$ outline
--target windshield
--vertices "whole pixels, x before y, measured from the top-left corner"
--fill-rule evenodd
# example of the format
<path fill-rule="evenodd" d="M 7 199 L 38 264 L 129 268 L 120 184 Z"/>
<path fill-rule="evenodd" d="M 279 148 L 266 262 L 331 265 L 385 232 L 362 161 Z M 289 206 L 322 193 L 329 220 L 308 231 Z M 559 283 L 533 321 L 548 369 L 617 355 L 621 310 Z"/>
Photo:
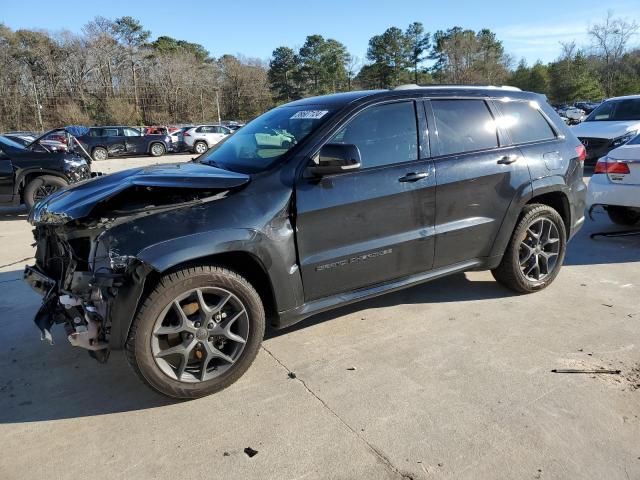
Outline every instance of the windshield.
<path fill-rule="evenodd" d="M 199 162 L 242 173 L 255 173 L 269 169 L 274 165 L 295 145 L 300 142 L 324 123 L 330 117 L 332 112 L 321 106 L 304 105 L 306 106 L 282 106 L 269 111 L 255 119 L 215 146 L 209 151 L 198 158 Z"/>
<path fill-rule="evenodd" d="M 9 147 L 18 150 L 24 150 L 25 148 L 24 146 L 19 143 L 4 136 L 0 136 L 0 145 L 4 147 Z"/>
<path fill-rule="evenodd" d="M 594 110 L 590 114 L 585 121 L 589 122 L 598 121 L 631 121 L 640 120 L 640 98 L 635 99 L 613 100 L 604 102 Z"/>

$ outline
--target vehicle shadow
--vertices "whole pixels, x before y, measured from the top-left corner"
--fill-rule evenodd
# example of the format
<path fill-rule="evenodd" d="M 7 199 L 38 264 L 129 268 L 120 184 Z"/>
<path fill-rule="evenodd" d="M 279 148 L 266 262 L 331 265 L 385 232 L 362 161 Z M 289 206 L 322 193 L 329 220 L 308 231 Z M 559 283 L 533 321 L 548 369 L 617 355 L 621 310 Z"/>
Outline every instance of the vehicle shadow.
<path fill-rule="evenodd" d="M 518 294 L 492 280 L 471 280 L 464 274 L 458 274 L 439 279 L 403 290 L 356 303 L 310 317 L 288 328 L 277 330 L 270 327 L 265 334 L 265 339 L 274 338 L 327 321 L 362 310 L 390 307 L 398 305 L 417 304 L 429 304 L 472 301 L 511 297 Z"/>
<path fill-rule="evenodd" d="M 0 337 L 0 424 L 31 422 L 90 416 L 160 407 L 175 402 L 152 391 L 140 381 L 129 367 L 122 352 L 113 352 L 107 364 L 102 365 L 89 358 L 87 352 L 69 345 L 62 326 L 53 326 L 54 345 L 40 341 L 40 333 L 32 320 L 40 304 L 41 298 L 22 281 L 22 270 L 14 270 L 0 273 L 0 286 L 2 290 L 0 297 L 0 323 L 3 333 Z"/>
<path fill-rule="evenodd" d="M 0 220 L 22 219 L 27 220 L 29 211 L 25 205 L 19 205 L 21 206 L 0 207 Z"/>
<path fill-rule="evenodd" d="M 633 227 L 625 227 L 613 224 L 608 218 L 607 214 L 601 209 L 594 209 L 593 220 L 587 216 L 583 228 L 571 241 L 563 264 L 569 266 L 640 262 L 640 235 L 620 237 L 601 237 L 591 238 L 591 234 L 602 233 L 610 233 L 640 229 L 640 224 Z"/>

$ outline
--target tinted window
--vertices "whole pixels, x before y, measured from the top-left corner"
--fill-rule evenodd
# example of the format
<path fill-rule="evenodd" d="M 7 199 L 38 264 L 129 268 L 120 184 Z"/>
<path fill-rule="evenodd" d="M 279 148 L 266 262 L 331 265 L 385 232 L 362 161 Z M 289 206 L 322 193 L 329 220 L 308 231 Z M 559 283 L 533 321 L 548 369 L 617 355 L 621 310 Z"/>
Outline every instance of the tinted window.
<path fill-rule="evenodd" d="M 367 109 L 359 114 L 337 133 L 329 143 L 335 143 L 354 144 L 359 148 L 361 156 L 363 168 L 373 167 L 409 161 L 418 160 L 418 139 L 414 102 L 402 102 L 375 106 Z"/>
<path fill-rule="evenodd" d="M 7 137 L 3 136 L 0 136 L 0 145 L 14 149 L 19 150 L 24 150 L 24 146 Z"/>
<path fill-rule="evenodd" d="M 524 143 L 551 139 L 555 138 L 555 134 L 536 106 L 526 102 L 512 101 L 510 102 L 499 103 L 504 117 L 499 121 L 509 130 L 511 138 L 514 143 Z"/>
<path fill-rule="evenodd" d="M 603 103 L 590 114 L 585 121 L 633 121 L 640 120 L 640 98 L 634 98 L 636 99 L 613 100 L 607 101 Z"/>
<path fill-rule="evenodd" d="M 141 132 L 135 129 L 131 128 L 124 128 L 124 135 L 127 136 L 131 137 L 134 136 L 141 136 Z"/>
<path fill-rule="evenodd" d="M 494 120 L 485 102 L 481 100 L 431 100 L 436 122 L 441 154 L 446 155 L 494 148 L 498 146 L 497 132 Z"/>
<path fill-rule="evenodd" d="M 118 136 L 118 129 L 116 128 L 104 128 L 102 131 L 102 136 L 109 137 L 114 136 Z"/>

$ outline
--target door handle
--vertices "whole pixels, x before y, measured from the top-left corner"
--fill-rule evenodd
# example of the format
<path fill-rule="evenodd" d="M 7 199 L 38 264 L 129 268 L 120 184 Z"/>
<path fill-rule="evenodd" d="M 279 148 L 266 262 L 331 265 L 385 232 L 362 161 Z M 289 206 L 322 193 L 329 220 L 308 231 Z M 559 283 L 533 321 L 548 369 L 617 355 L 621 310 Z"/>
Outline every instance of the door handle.
<path fill-rule="evenodd" d="M 502 164 L 507 165 L 511 164 L 517 161 L 519 156 L 515 155 L 506 155 L 497 161 L 498 164 Z"/>
<path fill-rule="evenodd" d="M 414 182 L 428 177 L 430 173 L 426 172 L 418 172 L 420 173 L 411 172 L 402 177 L 401 176 L 398 180 L 401 182 Z"/>

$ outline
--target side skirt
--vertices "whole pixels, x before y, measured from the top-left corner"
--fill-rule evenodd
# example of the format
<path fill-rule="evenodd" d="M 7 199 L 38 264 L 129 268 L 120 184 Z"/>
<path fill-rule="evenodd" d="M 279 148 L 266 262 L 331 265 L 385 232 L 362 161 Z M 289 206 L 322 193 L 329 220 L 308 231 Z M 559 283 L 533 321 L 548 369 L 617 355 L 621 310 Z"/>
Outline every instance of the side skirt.
<path fill-rule="evenodd" d="M 320 299 L 304 304 L 296 308 L 279 313 L 273 324 L 277 328 L 285 328 L 313 315 L 342 306 L 400 290 L 456 273 L 472 270 L 480 270 L 485 264 L 485 260 L 474 259 L 410 276 L 389 282 Z"/>

